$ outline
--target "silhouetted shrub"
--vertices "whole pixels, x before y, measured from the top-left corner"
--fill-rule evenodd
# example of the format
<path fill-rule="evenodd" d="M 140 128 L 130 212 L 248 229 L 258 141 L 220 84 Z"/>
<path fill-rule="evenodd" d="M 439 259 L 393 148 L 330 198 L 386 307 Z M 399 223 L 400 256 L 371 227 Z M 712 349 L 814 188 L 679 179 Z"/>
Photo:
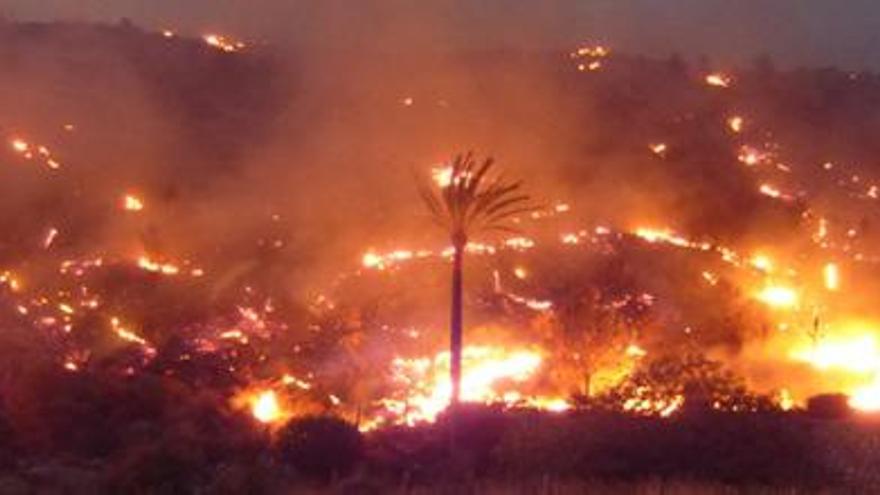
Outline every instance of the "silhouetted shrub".
<path fill-rule="evenodd" d="M 354 426 L 338 418 L 326 416 L 314 416 L 295 420 L 284 427 L 279 434 L 278 449 L 282 460 L 288 463 L 307 476 L 326 481 L 335 476 L 342 476 L 350 472 L 363 455 L 363 443 L 361 434 Z"/>
<path fill-rule="evenodd" d="M 470 474 L 480 475 L 485 473 L 490 467 L 493 453 L 504 433 L 505 427 L 509 416 L 499 407 L 487 406 L 476 404 L 462 404 L 453 412 L 449 412 L 442 416 L 440 425 L 443 435 L 448 437 L 447 443 L 451 440 L 449 429 L 453 428 L 454 442 L 449 444 L 450 448 L 454 449 L 450 454 L 455 467 Z"/>
<path fill-rule="evenodd" d="M 809 398 L 807 404 L 807 414 L 813 418 L 831 420 L 844 419 L 852 415 L 853 411 L 848 402 L 850 398 L 843 394 L 823 394 Z"/>
<path fill-rule="evenodd" d="M 442 464 L 448 457 L 449 438 L 438 425 L 423 425 L 416 427 L 395 426 L 371 433 L 367 438 L 366 451 L 370 471 L 416 481 L 434 479 L 443 474 Z"/>
<path fill-rule="evenodd" d="M 114 493 L 145 494 L 150 493 L 190 493 L 204 483 L 206 464 L 197 451 L 190 446 L 165 442 L 157 442 L 156 444 L 129 449 L 124 458 L 112 466 L 108 473 L 107 490 Z"/>
<path fill-rule="evenodd" d="M 836 473 L 822 465 L 821 445 L 815 441 L 811 422 L 794 416 L 764 413 L 729 414 L 717 413 L 692 417 L 682 416 L 670 419 L 629 417 L 616 414 L 595 413 L 561 418 L 544 417 L 533 423 L 521 423 L 510 428 L 502 441 L 496 459 L 503 475 L 515 476 L 521 473 L 544 473 L 567 477 L 618 479 L 699 479 L 731 483 L 808 486 L 830 484 L 836 481 Z"/>

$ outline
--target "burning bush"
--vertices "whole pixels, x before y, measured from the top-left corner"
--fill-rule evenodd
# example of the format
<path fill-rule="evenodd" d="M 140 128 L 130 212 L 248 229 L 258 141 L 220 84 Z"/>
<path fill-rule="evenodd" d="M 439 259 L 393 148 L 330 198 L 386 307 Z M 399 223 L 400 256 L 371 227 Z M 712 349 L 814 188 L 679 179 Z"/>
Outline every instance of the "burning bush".
<path fill-rule="evenodd" d="M 668 355 L 651 360 L 640 367 L 622 383 L 605 394 L 595 399 L 580 397 L 581 407 L 623 411 L 645 415 L 669 416 L 681 410 L 694 413 L 715 410 L 744 413 L 764 412 L 778 410 L 779 406 L 770 397 L 750 392 L 740 378 L 724 368 L 722 364 L 711 360 L 700 354 L 691 353 L 682 356 Z"/>

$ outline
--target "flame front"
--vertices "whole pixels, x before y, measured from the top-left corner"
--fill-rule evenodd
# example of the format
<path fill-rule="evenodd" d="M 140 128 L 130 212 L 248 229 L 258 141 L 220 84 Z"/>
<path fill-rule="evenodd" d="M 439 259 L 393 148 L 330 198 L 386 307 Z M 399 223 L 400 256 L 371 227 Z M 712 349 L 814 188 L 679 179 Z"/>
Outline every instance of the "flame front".
<path fill-rule="evenodd" d="M 795 349 L 791 353 L 792 359 L 806 363 L 820 372 L 837 376 L 837 383 L 844 386 L 843 392 L 850 396 L 850 406 L 861 411 L 880 411 L 880 343 L 878 343 L 878 331 L 859 323 L 850 328 L 844 328 L 840 334 L 831 335 L 811 345 Z"/>
<path fill-rule="evenodd" d="M 554 411 L 566 410 L 569 406 L 565 400 L 557 397 L 533 396 L 521 392 L 517 389 L 535 375 L 544 362 L 540 352 L 529 350 L 510 350 L 504 347 L 482 346 L 467 346 L 463 352 L 462 400 L 466 402 L 485 403 L 519 404 Z M 431 357 L 413 358 L 396 358 L 393 363 L 393 381 L 402 386 L 402 396 L 383 399 L 384 415 L 391 421 L 412 425 L 421 422 L 433 422 L 448 407 L 451 397 L 451 386 L 449 374 L 449 351 L 443 351 Z"/>

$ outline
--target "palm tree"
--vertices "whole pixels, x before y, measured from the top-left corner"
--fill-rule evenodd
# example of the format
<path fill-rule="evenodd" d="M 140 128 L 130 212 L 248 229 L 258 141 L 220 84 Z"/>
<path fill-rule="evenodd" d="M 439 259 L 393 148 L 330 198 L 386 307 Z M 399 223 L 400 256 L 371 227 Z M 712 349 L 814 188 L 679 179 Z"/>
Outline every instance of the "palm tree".
<path fill-rule="evenodd" d="M 471 152 L 455 156 L 441 174 L 436 174 L 434 184 L 424 181 L 417 181 L 420 193 L 435 223 L 449 234 L 454 249 L 453 260 L 450 332 L 450 371 L 452 387 L 451 406 L 455 408 L 460 403 L 463 320 L 462 315 L 463 257 L 469 238 L 478 233 L 494 231 L 515 232 L 508 222 L 514 215 L 535 210 L 530 204 L 530 197 L 520 191 L 522 183 L 508 181 L 502 175 L 490 173 L 495 161 L 490 157 L 479 163 Z"/>

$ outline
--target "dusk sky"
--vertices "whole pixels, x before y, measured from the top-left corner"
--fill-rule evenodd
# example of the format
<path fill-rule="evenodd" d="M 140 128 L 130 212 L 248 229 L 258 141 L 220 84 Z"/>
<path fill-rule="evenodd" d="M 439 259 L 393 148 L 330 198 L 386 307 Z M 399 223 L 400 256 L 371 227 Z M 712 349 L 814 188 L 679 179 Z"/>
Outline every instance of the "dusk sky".
<path fill-rule="evenodd" d="M 664 55 L 677 51 L 688 56 L 709 55 L 714 59 L 746 61 L 763 52 L 772 55 L 782 65 L 840 65 L 851 68 L 869 67 L 880 70 L 880 3 L 872 0 L 553 0 L 527 2 L 522 0 L 451 0 L 427 2 L 391 0 L 0 0 L 0 13 L 13 19 L 44 20 L 65 19 L 114 21 L 126 16 L 147 27 L 168 27 L 196 33 L 211 29 L 279 44 L 308 42 L 360 45 L 381 39 L 385 43 L 422 47 L 454 47 L 511 46 L 525 48 L 568 47 L 580 41 L 603 41 L 616 48 L 641 53 Z"/>

